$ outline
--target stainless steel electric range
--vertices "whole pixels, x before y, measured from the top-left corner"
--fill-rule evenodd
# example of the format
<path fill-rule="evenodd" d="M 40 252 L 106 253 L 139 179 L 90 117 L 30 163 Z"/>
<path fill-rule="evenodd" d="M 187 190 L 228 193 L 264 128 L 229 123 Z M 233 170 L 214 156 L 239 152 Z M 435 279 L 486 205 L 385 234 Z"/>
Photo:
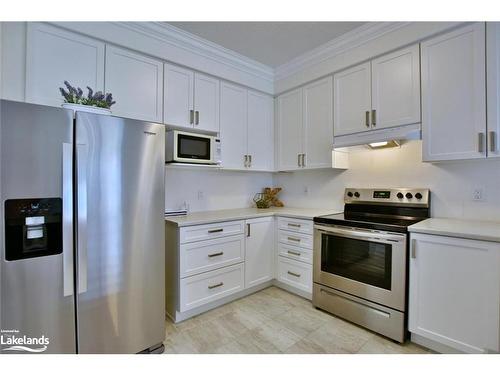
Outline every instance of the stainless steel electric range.
<path fill-rule="evenodd" d="M 344 198 L 344 213 L 317 217 L 314 218 L 313 305 L 400 342 L 404 342 L 407 334 L 407 290 L 409 241 L 408 226 L 429 217 L 430 207 L 430 189 L 374 189 L 346 188 Z"/>

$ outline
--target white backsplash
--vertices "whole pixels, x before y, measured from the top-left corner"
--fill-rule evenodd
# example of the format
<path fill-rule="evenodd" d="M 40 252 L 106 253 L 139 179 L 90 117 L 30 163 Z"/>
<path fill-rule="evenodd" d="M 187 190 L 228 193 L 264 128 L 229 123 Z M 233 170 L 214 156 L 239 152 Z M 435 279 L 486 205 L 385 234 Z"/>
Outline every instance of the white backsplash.
<path fill-rule="evenodd" d="M 290 173 L 279 173 L 274 176 L 274 185 L 284 187 L 280 196 L 286 205 L 296 207 L 314 207 L 342 209 L 344 187 L 418 187 L 431 189 L 431 216 L 436 217 L 448 217 L 487 220 L 500 220 L 500 160 L 477 160 L 435 163 L 421 163 L 421 141 L 413 141 L 405 144 L 400 148 L 362 151 L 350 154 L 350 169 L 345 171 L 333 170 L 313 170 Z M 473 201 L 473 193 L 475 189 L 481 189 L 483 201 Z"/>

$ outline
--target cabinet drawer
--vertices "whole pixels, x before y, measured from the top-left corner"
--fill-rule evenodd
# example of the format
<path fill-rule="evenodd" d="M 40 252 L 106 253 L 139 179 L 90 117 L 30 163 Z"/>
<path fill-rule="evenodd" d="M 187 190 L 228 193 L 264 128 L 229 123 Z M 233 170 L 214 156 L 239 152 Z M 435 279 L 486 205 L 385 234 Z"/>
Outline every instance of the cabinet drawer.
<path fill-rule="evenodd" d="M 243 290 L 244 286 L 244 263 L 226 267 L 198 275 L 185 278 L 180 280 L 180 304 L 179 311 L 183 312 L 200 306 L 227 296 L 237 292 Z"/>
<path fill-rule="evenodd" d="M 278 234 L 278 242 L 281 243 L 300 247 L 308 249 L 313 249 L 313 236 L 295 232 L 283 231 L 285 230 L 280 230 Z"/>
<path fill-rule="evenodd" d="M 303 248 L 297 246 L 293 246 L 282 243 L 278 243 L 278 255 L 310 264 L 312 264 L 313 254 L 312 250 Z"/>
<path fill-rule="evenodd" d="M 244 233 L 244 221 L 231 221 L 229 222 L 211 223 L 211 224 L 182 227 L 180 230 L 180 244 L 191 242 L 217 238 Z"/>
<path fill-rule="evenodd" d="M 280 256 L 278 258 L 278 279 L 279 281 L 299 289 L 312 294 L 312 267 L 311 265 L 300 262 Z"/>
<path fill-rule="evenodd" d="M 281 230 L 286 230 L 306 234 L 313 235 L 313 221 L 309 220 L 297 219 L 285 217 L 278 217 L 278 228 Z"/>
<path fill-rule="evenodd" d="M 235 235 L 237 236 L 224 237 L 216 239 L 196 242 L 180 245 L 180 277 L 186 277 L 238 263 L 244 261 L 244 239 L 243 235 Z"/>

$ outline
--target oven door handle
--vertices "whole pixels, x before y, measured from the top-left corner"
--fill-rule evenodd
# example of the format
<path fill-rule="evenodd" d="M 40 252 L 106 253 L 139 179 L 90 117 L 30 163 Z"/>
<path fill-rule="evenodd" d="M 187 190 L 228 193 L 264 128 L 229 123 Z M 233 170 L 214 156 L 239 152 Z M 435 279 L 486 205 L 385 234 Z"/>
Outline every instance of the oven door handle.
<path fill-rule="evenodd" d="M 336 228 L 321 226 L 315 226 L 315 230 L 322 233 L 328 234 L 332 234 L 344 237 L 355 239 L 369 240 L 379 242 L 390 242 L 394 243 L 403 242 L 406 240 L 406 236 L 403 234 L 379 233 L 359 231 L 351 229 Z"/>

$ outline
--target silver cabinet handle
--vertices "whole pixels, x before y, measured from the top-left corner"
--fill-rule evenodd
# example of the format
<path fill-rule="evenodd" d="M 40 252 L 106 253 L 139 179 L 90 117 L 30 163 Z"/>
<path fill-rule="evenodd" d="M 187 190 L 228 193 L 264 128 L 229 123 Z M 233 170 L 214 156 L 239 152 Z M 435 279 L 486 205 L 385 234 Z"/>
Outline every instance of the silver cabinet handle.
<path fill-rule="evenodd" d="M 365 114 L 365 124 L 368 129 L 370 126 L 370 111 L 366 111 Z"/>
<path fill-rule="evenodd" d="M 62 197 L 63 213 L 62 217 L 63 221 L 63 231 L 62 235 L 63 243 L 63 296 L 69 296 L 73 295 L 73 280 L 74 276 L 73 269 L 73 179 L 72 172 L 73 168 L 72 164 L 73 158 L 73 147 L 71 143 L 63 143 L 63 161 L 62 180 L 63 184 L 62 189 Z"/>
<path fill-rule="evenodd" d="M 200 114 L 199 111 L 195 111 L 195 125 L 198 125 L 199 123 L 200 118 Z"/>
<path fill-rule="evenodd" d="M 489 133 L 490 151 L 492 152 L 496 152 L 496 132 L 494 131 L 490 131 Z"/>
<path fill-rule="evenodd" d="M 306 154 L 304 152 L 302 155 L 302 164 L 301 162 L 303 168 L 304 166 L 305 168 L 305 158 Z"/>
<path fill-rule="evenodd" d="M 301 224 L 291 223 L 287 223 L 287 224 L 289 227 L 293 227 L 300 228 L 301 226 Z"/>
<path fill-rule="evenodd" d="M 376 127 L 376 111 L 374 108 L 371 113 L 372 121 L 372 126 L 375 127 Z"/>
<path fill-rule="evenodd" d="M 223 228 L 219 228 L 217 229 L 212 229 L 208 230 L 208 233 L 214 233 L 223 232 Z"/>
<path fill-rule="evenodd" d="M 212 285 L 210 285 L 209 284 L 208 289 L 212 289 L 220 287 L 224 285 L 223 281 L 222 283 L 221 281 L 220 283 Z"/>
<path fill-rule="evenodd" d="M 299 152 L 298 156 L 297 161 L 299 167 L 301 167 L 301 155 Z"/>
<path fill-rule="evenodd" d="M 248 167 L 251 167 L 252 163 L 252 155 L 248 155 L 249 160 L 249 164 Z"/>
<path fill-rule="evenodd" d="M 301 240 L 300 238 L 288 237 L 286 238 L 290 241 L 300 242 Z"/>
<path fill-rule="evenodd" d="M 244 155 L 244 167 L 248 167 L 248 155 Z"/>
<path fill-rule="evenodd" d="M 247 237 L 250 237 L 251 233 L 251 227 L 249 223 L 247 223 Z"/>
<path fill-rule="evenodd" d="M 479 134 L 478 132 L 478 151 L 479 153 L 483 153 L 484 151 L 484 133 L 480 132 Z"/>
<path fill-rule="evenodd" d="M 214 257 L 221 256 L 225 253 L 221 251 L 221 252 L 210 254 L 208 254 L 209 259 L 210 258 Z"/>
<path fill-rule="evenodd" d="M 293 255 L 297 256 L 301 256 L 301 253 L 299 252 L 288 250 L 287 253 Z"/>
<path fill-rule="evenodd" d="M 296 277 L 301 277 L 301 274 L 296 273 L 289 271 L 287 271 L 288 274 Z"/>
<path fill-rule="evenodd" d="M 411 258 L 415 259 L 416 257 L 416 239 L 412 239 L 411 244 Z"/>
<path fill-rule="evenodd" d="M 189 113 L 190 111 L 190 124 L 193 124 L 194 122 L 194 110 L 190 110 Z"/>
<path fill-rule="evenodd" d="M 87 192 L 87 156 L 88 152 L 87 145 L 76 145 L 77 154 L 76 157 L 77 167 L 77 251 L 78 281 L 78 294 L 83 293 L 87 291 Z"/>

